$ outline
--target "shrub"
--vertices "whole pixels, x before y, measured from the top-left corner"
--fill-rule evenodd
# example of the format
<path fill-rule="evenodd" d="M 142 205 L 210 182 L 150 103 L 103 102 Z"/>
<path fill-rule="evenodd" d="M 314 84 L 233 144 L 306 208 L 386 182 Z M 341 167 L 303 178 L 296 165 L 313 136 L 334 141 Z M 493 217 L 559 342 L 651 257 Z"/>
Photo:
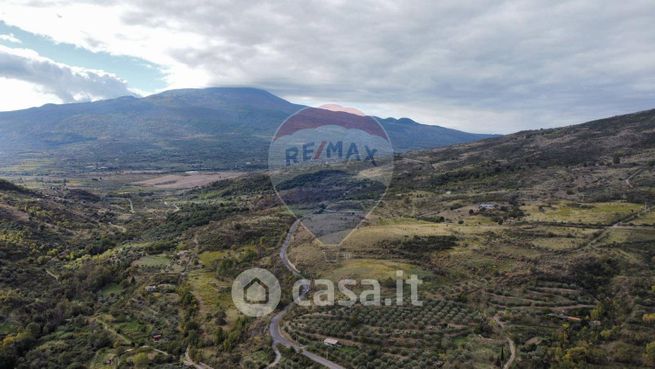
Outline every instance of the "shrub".
<path fill-rule="evenodd" d="M 655 366 L 655 341 L 652 342 L 648 344 L 647 343 L 643 356 L 644 364 L 651 366 Z"/>
<path fill-rule="evenodd" d="M 647 313 L 642 316 L 642 320 L 646 323 L 649 324 L 651 324 L 655 323 L 655 313 Z"/>

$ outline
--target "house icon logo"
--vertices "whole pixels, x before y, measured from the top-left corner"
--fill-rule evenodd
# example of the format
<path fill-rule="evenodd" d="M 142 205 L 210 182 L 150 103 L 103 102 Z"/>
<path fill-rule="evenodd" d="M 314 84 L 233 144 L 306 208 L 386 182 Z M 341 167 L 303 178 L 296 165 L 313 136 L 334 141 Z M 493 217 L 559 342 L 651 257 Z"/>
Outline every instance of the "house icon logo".
<path fill-rule="evenodd" d="M 232 297 L 235 307 L 244 314 L 251 317 L 260 317 L 265 316 L 273 312 L 279 303 L 281 298 L 281 288 L 278 279 L 271 273 L 264 269 L 258 268 L 254 268 L 242 272 L 235 280 L 232 286 Z"/>
<path fill-rule="evenodd" d="M 245 301 L 250 304 L 264 304 L 268 303 L 269 299 L 269 295 L 268 286 L 262 282 L 259 278 L 255 278 L 246 286 L 244 296 Z"/>

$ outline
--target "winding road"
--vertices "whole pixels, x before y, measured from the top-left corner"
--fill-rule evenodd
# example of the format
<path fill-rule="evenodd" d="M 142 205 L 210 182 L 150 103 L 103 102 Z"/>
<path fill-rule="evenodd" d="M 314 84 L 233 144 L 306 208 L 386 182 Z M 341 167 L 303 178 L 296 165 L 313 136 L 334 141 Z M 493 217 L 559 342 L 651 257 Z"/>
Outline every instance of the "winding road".
<path fill-rule="evenodd" d="M 284 317 L 295 303 L 291 303 L 273 317 L 269 326 L 269 331 L 273 341 L 272 346 L 276 356 L 275 360 L 267 368 L 275 367 L 281 360 L 282 356 L 278 348 L 278 344 L 288 348 L 292 348 L 314 362 L 331 369 L 345 369 L 344 367 L 321 356 L 308 351 L 302 346 L 284 335 L 281 326 Z M 293 236 L 300 224 L 300 220 L 296 220 L 290 228 L 280 250 L 280 258 L 285 266 L 294 276 L 298 277 L 302 276 L 300 272 L 296 267 L 288 258 L 288 249 Z M 304 289 L 301 294 L 303 298 L 310 290 Z"/>
<path fill-rule="evenodd" d="M 301 273 L 296 267 L 288 258 L 288 249 L 293 235 L 297 230 L 300 224 L 300 220 L 296 220 L 289 229 L 279 253 L 281 259 L 286 268 L 296 277 L 301 277 Z"/>

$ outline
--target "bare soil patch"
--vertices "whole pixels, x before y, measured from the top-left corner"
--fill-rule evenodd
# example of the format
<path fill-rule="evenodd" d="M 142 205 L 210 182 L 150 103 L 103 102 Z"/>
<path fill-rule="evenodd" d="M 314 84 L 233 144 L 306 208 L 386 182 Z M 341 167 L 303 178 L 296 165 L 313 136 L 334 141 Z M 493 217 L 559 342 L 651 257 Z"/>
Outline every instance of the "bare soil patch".
<path fill-rule="evenodd" d="M 135 182 L 134 184 L 147 187 L 153 187 L 163 189 L 184 189 L 204 186 L 220 180 L 230 179 L 238 177 L 244 174 L 243 172 L 224 171 L 226 172 L 200 173 L 170 174 Z"/>

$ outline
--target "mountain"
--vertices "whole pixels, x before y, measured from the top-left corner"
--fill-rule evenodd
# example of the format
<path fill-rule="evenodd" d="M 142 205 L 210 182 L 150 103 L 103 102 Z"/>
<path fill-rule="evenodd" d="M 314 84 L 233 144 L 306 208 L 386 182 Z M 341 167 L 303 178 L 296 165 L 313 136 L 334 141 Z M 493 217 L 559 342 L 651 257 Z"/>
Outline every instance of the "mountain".
<path fill-rule="evenodd" d="M 45 106 L 17 111 L 0 113 L 0 162 L 6 165 L 29 162 L 43 170 L 48 169 L 84 170 L 101 168 L 122 169 L 161 169 L 168 170 L 252 168 L 265 168 L 269 142 L 277 127 L 291 114 L 303 108 L 262 90 L 251 88 L 210 88 L 174 90 L 142 98 L 127 97 L 95 102 Z M 491 135 L 472 134 L 436 126 L 423 125 L 406 118 L 398 120 L 390 118 L 381 120 L 398 151 L 435 147 L 483 139 Z M 24 166 L 13 166 L 15 172 L 21 172 Z"/>

